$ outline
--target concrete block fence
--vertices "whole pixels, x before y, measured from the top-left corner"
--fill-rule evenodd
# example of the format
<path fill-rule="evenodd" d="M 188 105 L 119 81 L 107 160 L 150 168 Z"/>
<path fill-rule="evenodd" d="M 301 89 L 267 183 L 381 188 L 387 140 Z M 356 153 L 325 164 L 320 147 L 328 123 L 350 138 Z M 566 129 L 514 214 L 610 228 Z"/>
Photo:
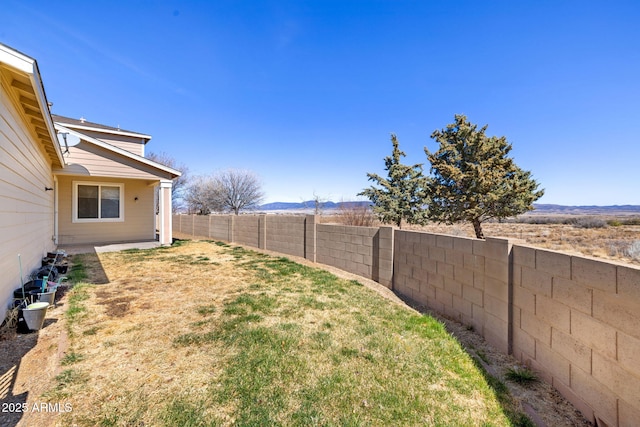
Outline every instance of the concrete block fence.
<path fill-rule="evenodd" d="M 491 238 L 485 240 L 394 229 L 390 227 L 356 227 L 318 223 L 316 216 L 244 215 L 223 215 L 201 216 L 174 215 L 173 219 L 174 235 L 178 237 L 197 237 L 234 242 L 300 257 L 342 269 L 376 281 L 405 297 L 471 327 L 496 348 L 515 357 L 539 373 L 590 420 L 598 425 L 617 426 L 637 425 L 640 415 L 640 268 L 526 246 L 515 240 Z"/>

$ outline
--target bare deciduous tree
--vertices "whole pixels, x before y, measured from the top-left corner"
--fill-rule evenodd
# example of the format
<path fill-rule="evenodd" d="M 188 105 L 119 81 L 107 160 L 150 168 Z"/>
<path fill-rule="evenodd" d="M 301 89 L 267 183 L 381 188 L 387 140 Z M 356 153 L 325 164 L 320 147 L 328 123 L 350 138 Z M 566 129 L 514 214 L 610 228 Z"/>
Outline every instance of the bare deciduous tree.
<path fill-rule="evenodd" d="M 185 193 L 185 199 L 191 212 L 205 215 L 214 212 L 230 211 L 237 215 L 243 210 L 255 207 L 263 200 L 264 195 L 259 178 L 253 172 L 245 170 L 228 169 L 211 176 L 202 176 L 195 178 Z"/>
<path fill-rule="evenodd" d="M 232 211 L 237 215 L 242 210 L 256 207 L 264 198 L 261 183 L 258 177 L 253 172 L 246 170 L 228 169 L 221 172 L 216 175 L 216 180 L 222 192 L 222 201 L 225 208 Z"/>
<path fill-rule="evenodd" d="M 178 163 L 177 160 L 165 152 L 155 153 L 151 152 L 146 155 L 147 159 L 179 171 L 181 172 L 181 176 L 173 180 L 172 187 L 172 208 L 173 212 L 180 211 L 184 205 L 183 200 L 184 202 L 185 191 L 189 182 L 189 172 L 188 167 L 181 163 Z"/>
<path fill-rule="evenodd" d="M 200 215 L 207 215 L 214 212 L 220 212 L 224 210 L 221 198 L 221 190 L 212 176 L 198 176 L 193 178 L 190 184 L 186 189 L 184 193 L 184 197 L 189 213 L 194 213 Z"/>
<path fill-rule="evenodd" d="M 375 225 L 377 220 L 372 210 L 370 205 L 343 201 L 339 205 L 337 217 L 339 223 L 352 226 L 358 226 L 371 227 Z"/>

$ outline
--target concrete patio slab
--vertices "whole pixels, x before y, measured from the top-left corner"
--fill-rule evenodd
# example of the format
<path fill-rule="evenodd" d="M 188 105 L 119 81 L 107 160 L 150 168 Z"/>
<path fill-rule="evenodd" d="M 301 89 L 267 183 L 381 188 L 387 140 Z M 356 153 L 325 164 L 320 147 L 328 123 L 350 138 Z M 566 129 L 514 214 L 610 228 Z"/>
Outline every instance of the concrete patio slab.
<path fill-rule="evenodd" d="M 143 242 L 130 242 L 116 243 L 104 245 L 65 245 L 57 247 L 60 250 L 64 250 L 66 253 L 71 255 L 87 253 L 94 253 L 115 252 L 130 249 L 152 249 L 160 246 L 159 241 L 145 241 Z"/>

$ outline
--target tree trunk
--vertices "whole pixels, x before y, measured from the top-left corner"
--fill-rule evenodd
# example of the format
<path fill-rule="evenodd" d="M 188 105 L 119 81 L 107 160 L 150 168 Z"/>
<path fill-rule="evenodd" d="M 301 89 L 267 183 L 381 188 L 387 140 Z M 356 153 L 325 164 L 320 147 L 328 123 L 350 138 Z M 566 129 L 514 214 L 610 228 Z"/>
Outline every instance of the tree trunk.
<path fill-rule="evenodd" d="M 484 239 L 481 223 L 478 219 L 473 219 L 472 222 L 476 236 L 479 239 Z"/>

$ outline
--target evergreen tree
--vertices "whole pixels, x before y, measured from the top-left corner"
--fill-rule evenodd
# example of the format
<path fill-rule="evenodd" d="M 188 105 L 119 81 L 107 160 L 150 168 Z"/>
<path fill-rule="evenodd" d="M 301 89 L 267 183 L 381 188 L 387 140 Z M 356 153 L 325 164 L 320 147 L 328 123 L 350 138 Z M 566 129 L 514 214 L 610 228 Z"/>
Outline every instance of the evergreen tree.
<path fill-rule="evenodd" d="M 512 148 L 505 137 L 487 137 L 485 133 L 487 125 L 478 130 L 476 125 L 470 123 L 464 115 L 455 115 L 455 123 L 448 125 L 445 129 L 434 131 L 431 137 L 440 144 L 439 150 L 431 154 L 426 147 L 425 152 L 431 164 L 431 171 L 433 175 L 428 184 L 430 200 L 430 219 L 450 224 L 462 221 L 472 222 L 477 238 L 483 238 L 482 223 L 491 218 L 500 219 L 517 215 L 533 209 L 532 204 L 544 194 L 544 189 L 537 190 L 539 184 L 531 178 L 531 172 L 520 169 L 508 155 Z"/>
<path fill-rule="evenodd" d="M 383 223 L 392 223 L 401 228 L 403 220 L 411 224 L 424 224 L 427 220 L 427 214 L 425 208 L 425 194 L 426 179 L 422 173 L 422 164 L 416 164 L 411 166 L 405 165 L 400 162 L 401 157 L 406 157 L 405 153 L 400 150 L 396 135 L 392 133 L 391 138 L 393 146 L 392 155 L 385 158 L 385 169 L 388 173 L 388 178 L 383 178 L 376 174 L 368 173 L 368 180 L 376 182 L 380 188 L 373 186 L 364 190 L 358 194 L 366 197 L 373 203 L 373 211 Z"/>

